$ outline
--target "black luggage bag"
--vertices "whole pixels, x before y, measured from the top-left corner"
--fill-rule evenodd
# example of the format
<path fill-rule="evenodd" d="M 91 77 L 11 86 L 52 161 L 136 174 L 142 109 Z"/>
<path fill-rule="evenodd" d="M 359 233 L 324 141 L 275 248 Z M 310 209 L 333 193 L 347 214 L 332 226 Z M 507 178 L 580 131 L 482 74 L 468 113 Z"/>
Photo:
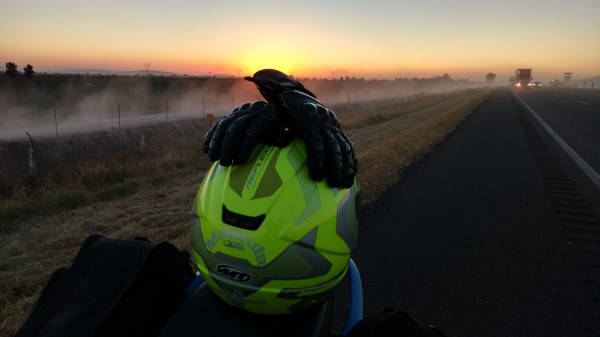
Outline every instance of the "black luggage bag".
<path fill-rule="evenodd" d="M 79 336 L 83 337 L 102 336 L 155 336 L 172 313 L 183 299 L 185 286 L 194 275 L 189 263 L 189 256 L 168 242 L 155 243 L 146 239 L 124 240 L 110 238 L 99 235 L 92 235 L 85 240 L 71 267 L 60 268 L 53 273 L 40 293 L 33 307 L 31 314 L 15 336 L 20 337 L 38 336 L 53 337 Z"/>

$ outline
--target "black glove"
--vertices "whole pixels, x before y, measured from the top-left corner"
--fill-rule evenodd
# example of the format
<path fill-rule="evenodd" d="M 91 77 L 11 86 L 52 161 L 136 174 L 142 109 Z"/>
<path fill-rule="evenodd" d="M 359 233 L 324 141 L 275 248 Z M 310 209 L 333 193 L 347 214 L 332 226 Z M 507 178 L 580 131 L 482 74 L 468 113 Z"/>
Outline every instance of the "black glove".
<path fill-rule="evenodd" d="M 241 164 L 247 161 L 255 145 L 260 141 L 270 145 L 285 146 L 291 141 L 292 135 L 282 115 L 277 111 L 273 105 L 260 101 L 246 103 L 235 109 L 229 114 L 212 126 L 205 136 L 202 151 L 207 153 L 211 161 L 220 160 L 220 165 L 229 166 L 233 164 Z"/>
<path fill-rule="evenodd" d="M 304 140 L 306 147 L 308 168 L 312 178 L 316 180 L 322 180 L 326 178 L 328 184 L 333 187 L 348 188 L 352 186 L 358 167 L 358 161 L 352 143 L 344 133 L 334 112 L 326 108 L 316 99 L 315 95 L 298 82 L 277 70 L 269 69 L 259 70 L 253 77 L 246 77 L 247 80 L 254 82 L 265 99 L 286 115 L 293 130 L 297 134 Z"/>

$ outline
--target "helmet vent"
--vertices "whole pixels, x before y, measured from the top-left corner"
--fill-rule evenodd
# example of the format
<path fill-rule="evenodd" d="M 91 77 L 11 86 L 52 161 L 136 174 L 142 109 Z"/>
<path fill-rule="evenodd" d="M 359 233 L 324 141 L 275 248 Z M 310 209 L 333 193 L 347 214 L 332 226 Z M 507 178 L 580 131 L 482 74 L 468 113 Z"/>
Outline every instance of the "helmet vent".
<path fill-rule="evenodd" d="M 227 224 L 240 228 L 251 230 L 255 230 L 259 228 L 266 216 L 263 214 L 253 217 L 240 214 L 230 211 L 223 203 L 222 214 L 222 221 Z"/>

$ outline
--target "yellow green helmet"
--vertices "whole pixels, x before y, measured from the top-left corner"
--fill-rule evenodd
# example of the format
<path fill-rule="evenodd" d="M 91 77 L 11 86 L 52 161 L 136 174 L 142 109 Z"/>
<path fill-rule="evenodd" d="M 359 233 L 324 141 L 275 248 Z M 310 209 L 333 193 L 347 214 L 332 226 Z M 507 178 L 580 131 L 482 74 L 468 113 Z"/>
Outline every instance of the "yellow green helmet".
<path fill-rule="evenodd" d="M 215 163 L 207 173 L 200 187 L 193 205 L 191 235 L 193 256 L 203 277 L 210 288 L 222 299 L 228 303 L 251 312 L 265 314 L 285 314 L 305 309 L 328 297 L 346 274 L 351 253 L 356 244 L 358 235 L 357 212 L 359 208 L 359 186 L 356 180 L 350 189 L 331 188 L 323 181 L 313 181 L 308 172 L 304 142 L 295 138 L 287 147 L 278 147 L 263 145 L 256 146 L 247 164 L 225 167 Z"/>

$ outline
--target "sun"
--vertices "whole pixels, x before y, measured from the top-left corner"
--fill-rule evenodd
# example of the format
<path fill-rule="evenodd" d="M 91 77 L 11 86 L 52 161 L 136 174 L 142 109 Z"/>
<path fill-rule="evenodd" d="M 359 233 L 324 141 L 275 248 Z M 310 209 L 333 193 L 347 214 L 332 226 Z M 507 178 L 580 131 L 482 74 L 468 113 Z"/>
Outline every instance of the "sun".
<path fill-rule="evenodd" d="M 244 74 L 253 75 L 258 70 L 270 68 L 271 69 L 276 69 L 288 75 L 293 75 L 301 70 L 297 61 L 296 62 L 298 56 L 281 49 L 271 48 L 267 49 L 262 49 L 256 50 L 242 58 Z"/>

